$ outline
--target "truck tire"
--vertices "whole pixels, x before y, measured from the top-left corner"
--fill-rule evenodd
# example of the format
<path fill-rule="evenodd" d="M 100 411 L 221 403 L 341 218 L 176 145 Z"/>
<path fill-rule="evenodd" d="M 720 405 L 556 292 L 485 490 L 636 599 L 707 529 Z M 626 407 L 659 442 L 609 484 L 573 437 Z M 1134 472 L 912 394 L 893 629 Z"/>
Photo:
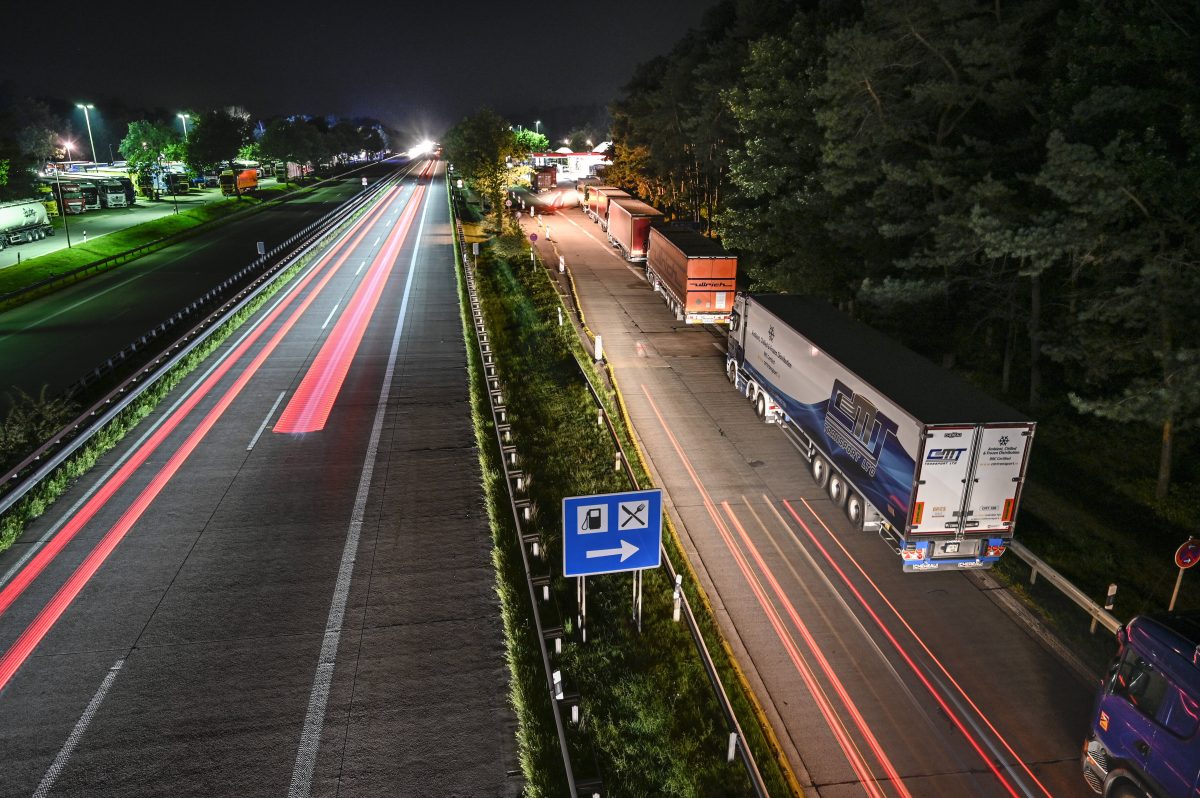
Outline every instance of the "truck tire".
<path fill-rule="evenodd" d="M 766 396 L 760 392 L 756 402 L 756 412 L 760 420 L 765 421 L 766 417 L 767 409 Z"/>
<path fill-rule="evenodd" d="M 729 381 L 736 386 L 737 380 L 736 373 L 737 375 L 737 369 L 736 362 L 730 358 L 727 362 L 726 370 Z"/>
<path fill-rule="evenodd" d="M 845 508 L 846 515 L 851 524 L 856 530 L 861 531 L 863 527 L 865 515 L 865 505 L 861 496 L 851 490 L 847 497 Z"/>
<path fill-rule="evenodd" d="M 814 481 L 820 489 L 824 489 L 829 481 L 830 473 L 829 465 L 823 457 L 819 455 L 814 455 L 811 464 L 811 471 Z"/>
<path fill-rule="evenodd" d="M 846 481 L 840 474 L 834 473 L 830 473 L 827 491 L 831 500 L 836 507 L 841 507 L 846 503 L 848 488 Z"/>

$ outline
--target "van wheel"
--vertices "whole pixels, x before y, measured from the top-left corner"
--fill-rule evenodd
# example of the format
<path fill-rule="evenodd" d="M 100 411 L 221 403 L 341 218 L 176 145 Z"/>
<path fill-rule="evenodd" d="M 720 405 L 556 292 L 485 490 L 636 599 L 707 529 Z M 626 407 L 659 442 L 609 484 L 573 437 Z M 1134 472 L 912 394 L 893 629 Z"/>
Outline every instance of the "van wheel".
<path fill-rule="evenodd" d="M 848 489 L 844 478 L 839 474 L 834 473 L 830 475 L 827 489 L 831 500 L 836 507 L 841 507 L 846 501 Z"/>
<path fill-rule="evenodd" d="M 824 489 L 829 480 L 830 474 L 830 468 L 824 458 L 818 455 L 814 455 L 811 464 L 811 472 L 814 480 L 818 487 Z"/>
<path fill-rule="evenodd" d="M 852 526 L 857 530 L 862 531 L 865 514 L 865 507 L 862 497 L 850 490 L 848 494 L 845 507 L 845 513 Z"/>

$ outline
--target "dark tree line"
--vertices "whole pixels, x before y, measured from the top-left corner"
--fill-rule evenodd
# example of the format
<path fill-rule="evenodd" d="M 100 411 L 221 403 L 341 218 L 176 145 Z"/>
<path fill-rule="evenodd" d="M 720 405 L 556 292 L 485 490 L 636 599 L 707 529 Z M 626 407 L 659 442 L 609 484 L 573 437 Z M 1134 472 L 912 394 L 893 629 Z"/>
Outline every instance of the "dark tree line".
<path fill-rule="evenodd" d="M 297 115 L 254 123 L 249 112 L 236 106 L 189 112 L 186 138 L 177 115 L 163 110 L 133 110 L 114 100 L 94 112 L 93 126 L 120 141 L 111 153 L 127 161 L 131 173 L 148 177 L 162 171 L 164 162 L 184 162 L 197 174 L 237 159 L 290 161 L 315 167 L 336 165 L 363 151 L 374 157 L 389 148 L 393 133 L 375 118 L 348 119 Z M 70 104 L 23 97 L 6 86 L 0 88 L 0 201 L 26 199 L 36 195 L 37 174 L 50 162 L 67 158 L 64 142 L 74 140 L 76 145 L 70 155 L 77 160 L 91 158 L 86 139 L 69 113 Z M 97 158 L 104 161 L 108 154 L 104 145 L 98 143 Z"/>
<path fill-rule="evenodd" d="M 1200 404 L 1200 95 L 1200 9 L 1188 0 L 993 0 L 891 0 L 884 2 L 724 0 L 666 56 L 641 65 L 614 108 L 614 165 L 608 176 L 674 216 L 697 223 L 743 255 L 753 288 L 821 295 L 931 355 L 993 373 L 1005 392 L 1019 390 L 1034 411 L 1064 393 L 1081 413 L 1154 426 L 1162 440 L 1157 496 L 1167 495 L 1176 433 L 1194 427 Z"/>

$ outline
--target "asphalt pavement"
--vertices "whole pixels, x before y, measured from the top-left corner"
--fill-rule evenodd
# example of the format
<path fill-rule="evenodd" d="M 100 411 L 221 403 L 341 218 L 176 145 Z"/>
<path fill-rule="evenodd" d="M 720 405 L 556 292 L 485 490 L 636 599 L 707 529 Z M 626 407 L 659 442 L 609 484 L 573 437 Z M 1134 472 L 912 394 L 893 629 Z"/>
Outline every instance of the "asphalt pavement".
<path fill-rule="evenodd" d="M 440 176 L 430 182 L 409 178 L 253 320 L 0 558 L 0 748 L 5 754 L 1 796 L 516 796 L 520 790 L 515 742 L 478 456 L 474 442 L 445 190 Z"/>
<path fill-rule="evenodd" d="M 590 330 L 603 337 L 605 357 L 613 369 L 656 484 L 665 490 L 667 508 L 725 635 L 755 691 L 806 794 L 833 798 L 864 794 L 930 796 L 1085 796 L 1091 794 L 1080 774 L 1079 757 L 1094 685 L 1044 643 L 1028 623 L 1008 611 L 1003 588 L 984 573 L 905 574 L 896 553 L 875 535 L 856 532 L 808 474 L 807 462 L 775 426 L 764 424 L 726 378 L 723 335 L 676 320 L 646 280 L 643 266 L 626 262 L 598 226 L 573 206 L 533 219 L 523 214 L 524 232 L 540 236 L 536 244 L 544 262 L 557 267 L 560 254 L 571 271 Z M 554 194 L 542 194 L 537 202 L 552 203 Z M 551 269 L 565 293 L 567 284 Z"/>

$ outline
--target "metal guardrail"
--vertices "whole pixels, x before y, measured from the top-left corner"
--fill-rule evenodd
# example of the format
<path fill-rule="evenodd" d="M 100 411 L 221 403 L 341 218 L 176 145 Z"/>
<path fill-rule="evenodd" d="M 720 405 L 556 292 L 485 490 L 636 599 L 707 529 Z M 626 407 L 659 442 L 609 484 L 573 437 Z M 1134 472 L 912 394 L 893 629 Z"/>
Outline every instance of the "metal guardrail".
<path fill-rule="evenodd" d="M 1098 623 L 1114 635 L 1123 623 L 1090 598 L 1085 593 L 1021 544 L 1013 540 L 1008 546 L 1009 550 L 1031 567 L 1031 585 L 1041 575 L 1088 614 L 1093 620 L 1093 626 Z"/>
<path fill-rule="evenodd" d="M 705 641 L 689 599 L 681 586 L 681 576 L 672 564 L 666 544 L 661 544 L 662 559 L 670 581 L 677 586 L 676 591 L 682 614 L 701 659 L 708 680 L 730 730 L 735 737 L 737 753 L 745 768 L 757 798 L 768 798 L 769 793 L 751 750 L 745 742 L 745 735 L 717 671 L 715 663 Z M 613 442 L 626 477 L 635 490 L 641 489 L 636 475 L 608 411 L 590 376 L 576 355 L 575 362 Z M 469 267 L 469 260 L 465 252 L 465 242 L 462 237 L 462 228 L 460 222 L 457 226 L 457 234 L 464 253 L 462 257 L 465 267 Z M 474 297 L 472 280 L 472 307 L 474 312 L 478 304 Z M 559 297 L 570 313 L 572 309 L 559 293 Z M 549 662 L 547 657 L 545 663 L 549 674 Z M 556 722 L 560 722 L 556 705 Z M 539 637 L 543 637 L 539 621 Z M 481 317 L 476 316 L 477 328 Z M 523 558 L 526 553 L 522 545 Z M 537 616 L 535 603 L 535 621 Z"/>
<path fill-rule="evenodd" d="M 261 270 L 274 255 L 295 244 L 301 244 L 274 263 L 253 282 L 203 319 L 166 348 L 158 358 L 125 380 L 68 424 L 0 479 L 0 487 L 16 482 L 0 499 L 0 515 L 4 514 L 88 442 L 96 434 L 213 334 L 223 320 L 241 310 L 296 259 L 319 245 L 324 237 L 357 212 L 392 180 L 385 179 L 366 189 L 338 208 L 326 214 L 242 270 L 245 274 L 256 268 Z M 182 311 L 172 317 L 175 323 L 184 318 Z M 144 347 L 154 335 L 139 338 Z M 107 366 L 112 369 L 117 364 L 110 358 Z M 135 341 L 129 349 L 136 351 L 139 342 Z"/>
<path fill-rule="evenodd" d="M 717 698 L 726 721 L 736 738 L 738 752 L 758 798 L 768 798 L 768 793 L 764 780 L 751 751 L 745 743 L 744 733 L 734 711 L 702 634 L 685 591 L 678 589 L 677 593 L 689 631 L 700 655 L 710 684 Z M 581 363 L 575 361 L 597 406 L 620 457 L 624 472 L 633 490 L 642 490 L 627 453 L 599 393 Z M 660 544 L 663 563 L 671 581 L 677 585 L 681 585 L 681 578 L 670 560 L 669 552 L 665 544 Z"/>
<path fill-rule="evenodd" d="M 530 503 L 516 497 L 527 485 L 527 477 L 516 469 L 516 450 L 510 435 L 506 408 L 503 402 L 503 390 L 496 372 L 496 366 L 475 284 L 474 269 L 466 250 L 466 243 L 461 223 L 455 218 L 455 240 L 461 259 L 472 317 L 477 349 L 484 369 L 497 444 L 515 530 L 520 538 L 519 544 L 537 637 L 567 781 L 571 796 L 579 795 L 559 702 L 565 698 L 561 680 L 555 680 L 547 647 L 547 630 L 542 620 L 537 592 L 539 578 L 534 576 L 527 547 L 530 543 L 522 532 L 524 514 Z M 549 599 L 548 585 L 542 584 L 545 599 Z"/>

